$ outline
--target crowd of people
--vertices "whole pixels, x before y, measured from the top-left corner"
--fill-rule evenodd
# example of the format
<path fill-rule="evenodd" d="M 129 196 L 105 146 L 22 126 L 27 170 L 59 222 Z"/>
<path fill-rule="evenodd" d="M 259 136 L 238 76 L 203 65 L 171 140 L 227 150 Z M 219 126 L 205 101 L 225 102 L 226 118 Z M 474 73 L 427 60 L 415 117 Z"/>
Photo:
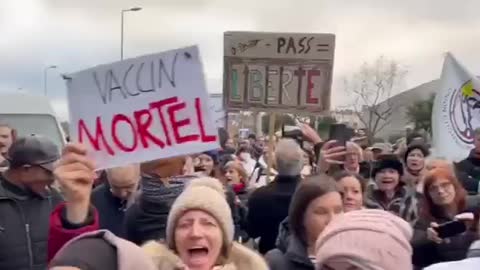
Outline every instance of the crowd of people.
<path fill-rule="evenodd" d="M 252 134 L 246 139 L 233 138 L 224 130 L 219 131 L 220 149 L 97 171 L 83 144 L 69 143 L 62 150 L 41 134 L 17 138 L 14 127 L 0 123 L 0 259 L 0 269 L 107 270 L 153 269 L 168 270 L 182 269 L 199 270 L 229 269 L 314 270 L 368 269 L 373 270 L 448 269 L 478 269 L 480 265 L 480 227 L 478 215 L 480 207 L 480 129 L 475 130 L 475 144 L 468 158 L 458 163 L 432 157 L 426 140 L 416 133 L 408 134 L 404 142 L 394 148 L 385 143 L 366 144 L 363 137 L 341 144 L 333 140 L 323 140 L 308 124 L 300 124 L 301 138 L 275 138 L 274 142 Z"/>

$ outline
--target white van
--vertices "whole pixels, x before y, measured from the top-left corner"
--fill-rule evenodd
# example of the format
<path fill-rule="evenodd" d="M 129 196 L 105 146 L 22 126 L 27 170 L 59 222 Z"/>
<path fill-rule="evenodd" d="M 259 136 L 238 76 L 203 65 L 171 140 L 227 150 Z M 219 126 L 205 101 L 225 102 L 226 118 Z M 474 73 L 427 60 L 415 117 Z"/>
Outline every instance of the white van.
<path fill-rule="evenodd" d="M 33 134 L 37 134 L 45 136 L 49 138 L 58 145 L 59 149 L 62 149 L 66 142 L 64 133 L 52 107 L 47 97 L 20 93 L 0 93 L 0 121 L 8 124 L 17 131 L 18 136 L 23 136 Z"/>

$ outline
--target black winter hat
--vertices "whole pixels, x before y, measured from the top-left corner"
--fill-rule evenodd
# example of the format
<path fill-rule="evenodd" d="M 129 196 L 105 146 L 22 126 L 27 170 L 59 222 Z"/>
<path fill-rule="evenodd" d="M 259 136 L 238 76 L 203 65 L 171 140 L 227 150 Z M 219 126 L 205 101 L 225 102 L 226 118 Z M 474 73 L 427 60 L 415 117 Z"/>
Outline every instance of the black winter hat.
<path fill-rule="evenodd" d="M 406 161 L 408 156 L 410 152 L 416 149 L 419 149 L 425 157 L 429 156 L 430 154 L 430 152 L 428 148 L 423 144 L 413 144 L 409 146 L 405 152 L 403 159 L 406 165 Z"/>
<path fill-rule="evenodd" d="M 372 176 L 375 178 L 376 174 L 379 172 L 384 169 L 390 168 L 396 170 L 399 174 L 401 177 L 403 174 L 403 166 L 400 160 L 398 159 L 396 155 L 392 154 L 384 154 L 379 156 L 377 161 L 372 172 Z"/>

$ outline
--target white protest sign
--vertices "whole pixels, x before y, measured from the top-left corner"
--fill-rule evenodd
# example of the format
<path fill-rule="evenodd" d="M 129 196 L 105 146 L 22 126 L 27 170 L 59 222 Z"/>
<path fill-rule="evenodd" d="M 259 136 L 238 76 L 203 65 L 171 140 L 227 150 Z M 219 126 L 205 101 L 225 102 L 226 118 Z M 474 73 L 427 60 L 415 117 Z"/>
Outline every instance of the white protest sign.
<path fill-rule="evenodd" d="M 458 161 L 467 157 L 470 151 L 473 147 L 474 139 L 474 130 L 480 127 L 480 81 L 468 71 L 449 53 L 445 57 L 441 78 L 441 87 L 436 94 L 435 100 L 432 113 L 432 120 L 433 140 L 436 156 L 446 158 L 453 161 Z"/>
<path fill-rule="evenodd" d="M 227 110 L 251 110 L 295 113 L 300 114 L 317 114 L 330 110 L 331 84 L 332 80 L 335 44 L 335 35 L 331 34 L 297 33 L 238 32 L 237 32 L 225 32 L 224 37 L 224 100 Z"/>
<path fill-rule="evenodd" d="M 219 148 L 215 124 L 210 116 L 207 94 L 198 47 L 194 46 L 136 58 L 96 67 L 68 75 L 67 85 L 68 89 L 68 98 L 71 118 L 70 122 L 73 140 L 86 144 L 98 169 L 102 169 L 157 159 L 206 151 Z"/>

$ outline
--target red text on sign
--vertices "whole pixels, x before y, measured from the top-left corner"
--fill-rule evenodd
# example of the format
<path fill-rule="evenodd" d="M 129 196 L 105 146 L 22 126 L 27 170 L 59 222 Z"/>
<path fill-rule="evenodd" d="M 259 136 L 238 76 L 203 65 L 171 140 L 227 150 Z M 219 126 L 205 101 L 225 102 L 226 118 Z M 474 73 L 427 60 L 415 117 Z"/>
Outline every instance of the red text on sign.
<path fill-rule="evenodd" d="M 141 148 L 146 149 L 154 147 L 163 149 L 175 145 L 184 144 L 194 142 L 213 142 L 217 140 L 216 134 L 206 134 L 204 114 L 201 109 L 201 99 L 195 98 L 194 104 L 188 104 L 177 97 L 169 98 L 149 103 L 148 108 L 141 109 L 133 112 L 129 115 L 122 113 L 115 114 L 110 122 L 97 115 L 94 125 L 89 127 L 82 118 L 77 123 L 79 143 L 89 144 L 95 151 L 104 151 L 113 156 L 120 152 L 128 153 L 133 152 Z M 129 128 L 121 131 L 130 130 L 128 142 L 119 135 L 119 127 L 126 126 Z M 184 112 L 180 117 L 180 114 L 189 107 L 187 106 L 193 106 L 195 115 L 186 117 Z M 185 134 L 183 130 L 188 127 L 192 127 L 190 130 L 198 131 L 191 134 Z M 156 134 L 151 130 L 154 126 L 156 130 L 162 130 L 161 134 Z M 110 130 L 110 137 L 105 132 L 105 128 Z M 157 119 L 153 115 L 158 115 Z"/>

